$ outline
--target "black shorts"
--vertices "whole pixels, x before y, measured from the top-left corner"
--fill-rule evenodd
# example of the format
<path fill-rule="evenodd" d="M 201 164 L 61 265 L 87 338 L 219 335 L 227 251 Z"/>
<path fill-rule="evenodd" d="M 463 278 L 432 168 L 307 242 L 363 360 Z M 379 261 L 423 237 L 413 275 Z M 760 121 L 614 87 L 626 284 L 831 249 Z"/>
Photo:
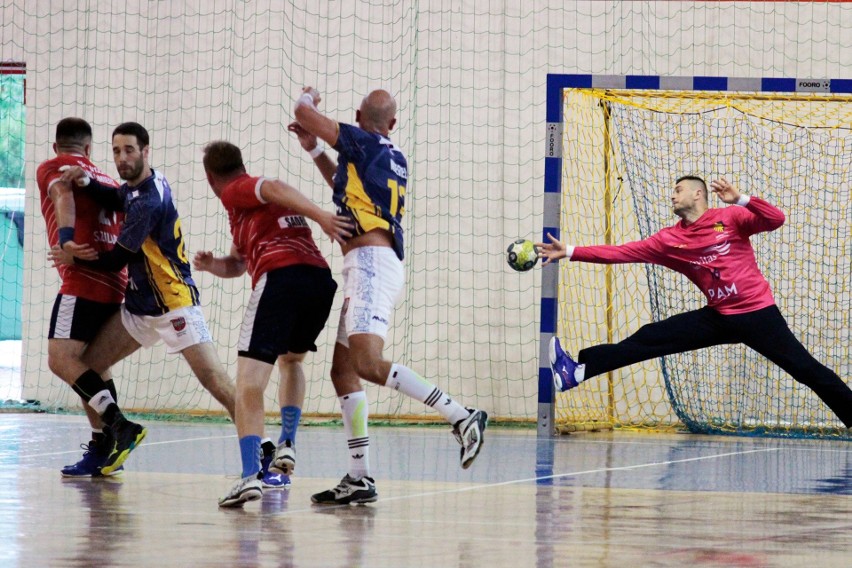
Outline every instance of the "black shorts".
<path fill-rule="evenodd" d="M 279 356 L 288 353 L 300 354 L 316 350 L 315 340 L 323 329 L 328 318 L 337 286 L 329 269 L 305 265 L 294 265 L 273 270 L 263 275 L 253 290 L 243 319 L 238 346 L 238 355 L 273 364 Z"/>
<path fill-rule="evenodd" d="M 74 296 L 58 294 L 55 301 L 51 316 L 48 339 L 70 339 L 88 343 L 92 341 L 100 329 L 112 315 L 119 311 L 121 303 L 106 303 L 89 300 Z"/>

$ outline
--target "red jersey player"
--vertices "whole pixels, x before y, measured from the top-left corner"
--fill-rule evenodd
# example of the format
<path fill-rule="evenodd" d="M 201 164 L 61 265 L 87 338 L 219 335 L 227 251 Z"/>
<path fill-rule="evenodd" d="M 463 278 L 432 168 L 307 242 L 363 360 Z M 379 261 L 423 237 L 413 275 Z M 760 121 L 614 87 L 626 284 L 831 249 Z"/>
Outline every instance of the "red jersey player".
<path fill-rule="evenodd" d="M 95 396 L 94 405 L 102 410 L 118 396 L 107 369 L 92 370 L 82 362 L 86 348 L 103 324 L 120 309 L 127 280 L 126 271 L 106 273 L 79 266 L 58 265 L 62 283 L 53 307 L 48 334 L 48 364 L 52 372 L 71 386 L 81 397 L 93 431 L 92 440 L 85 448 L 83 459 L 62 469 L 62 476 L 77 477 L 101 476 L 100 469 L 114 449 L 113 433 L 104 424 L 101 415 L 90 403 Z M 104 186 L 118 187 L 117 183 L 89 160 L 92 136 L 91 126 L 84 119 L 69 117 L 58 122 L 53 149 L 57 156 L 42 163 L 37 169 L 37 180 L 49 244 L 53 246 L 58 244 L 75 249 L 79 253 L 90 248 L 97 252 L 109 251 L 116 242 L 120 227 L 120 218 L 115 212 L 102 208 L 85 187 L 78 187 L 63 178 L 62 171 L 70 167 L 78 166 Z"/>
<path fill-rule="evenodd" d="M 725 203 L 734 207 L 708 208 L 708 188 L 700 177 L 684 176 L 677 180 L 671 199 L 674 213 L 681 218 L 680 222 L 643 240 L 624 244 L 580 247 L 567 246 L 549 234 L 550 243 L 538 243 L 545 264 L 565 257 L 573 261 L 611 264 L 637 262 L 658 264 L 682 273 L 699 287 L 708 301 L 705 307 L 646 325 L 619 343 L 593 346 L 581 350 L 576 361 L 563 351 L 556 336 L 550 340 L 550 359 L 555 387 L 560 391 L 568 390 L 586 379 L 644 360 L 736 341 L 745 344 L 770 360 L 816 393 L 847 427 L 852 427 L 852 391 L 837 374 L 817 361 L 794 336 L 776 305 L 768 283 L 759 270 L 749 238 L 753 234 L 778 229 L 786 219 L 782 211 L 764 200 L 743 195 L 724 178 L 711 183 L 710 188 Z"/>
<path fill-rule="evenodd" d="M 305 392 L 305 379 L 301 364 L 308 351 L 316 351 L 315 341 L 325 325 L 337 286 L 325 261 L 315 243 L 304 216 L 314 219 L 331 238 L 340 242 L 350 235 L 351 226 L 347 219 L 322 210 L 293 188 L 279 180 L 248 176 L 239 147 L 224 141 L 215 141 L 204 147 L 204 166 L 210 186 L 228 211 L 233 243 L 229 256 L 215 258 L 206 250 L 196 254 L 193 267 L 223 277 L 236 277 L 248 272 L 251 277 L 253 290 L 244 315 L 238 344 L 237 405 L 236 423 L 242 460 L 242 476 L 219 502 L 221 507 L 237 507 L 262 496 L 263 487 L 282 487 L 290 484 L 289 476 L 295 467 L 295 436 Z M 269 440 L 264 440 L 264 410 L 263 393 L 276 360 L 280 371 L 279 397 L 282 425 L 277 447 Z"/>

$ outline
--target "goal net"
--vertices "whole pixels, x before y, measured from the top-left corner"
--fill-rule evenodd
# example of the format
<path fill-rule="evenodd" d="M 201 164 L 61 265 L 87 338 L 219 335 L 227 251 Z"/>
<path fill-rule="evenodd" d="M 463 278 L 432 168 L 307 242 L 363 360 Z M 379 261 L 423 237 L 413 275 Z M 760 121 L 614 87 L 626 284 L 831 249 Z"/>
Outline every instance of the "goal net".
<path fill-rule="evenodd" d="M 846 379 L 851 376 L 850 321 L 852 314 L 852 200 L 850 180 L 852 165 L 852 97 L 818 93 L 783 93 L 589 88 L 563 90 L 561 225 L 564 238 L 574 245 L 615 244 L 641 239 L 675 222 L 669 198 L 678 176 L 696 174 L 709 181 L 724 176 L 746 193 L 762 197 L 784 210 L 788 220 L 781 229 L 751 237 L 758 261 L 792 330 L 815 357 Z M 557 396 L 554 421 L 561 430 L 615 427 L 644 428 L 683 425 L 696 432 L 760 432 L 796 435 L 836 435 L 842 425 L 816 395 L 760 355 L 741 345 L 732 344 L 651 360 L 590 379 L 579 388 Z M 705 305 L 704 295 L 681 274 L 653 265 L 603 265 L 563 262 L 559 267 L 557 334 L 574 354 L 585 346 L 620 341 L 644 324 Z M 711 207 L 726 206 L 711 194 Z"/>
<path fill-rule="evenodd" d="M 221 256 L 230 250 L 231 238 L 224 208 L 209 188 L 201 163 L 203 145 L 222 138 L 240 146 L 250 174 L 282 178 L 327 210 L 333 209 L 330 189 L 286 125 L 293 119 L 293 101 L 305 84 L 317 87 L 322 95 L 321 109 L 336 120 L 352 123 L 362 99 L 371 89 L 386 88 L 398 101 L 398 121 L 390 137 L 408 155 L 410 176 L 405 205 L 405 288 L 393 315 L 384 350 L 385 358 L 408 366 L 466 405 L 484 408 L 496 419 L 530 422 L 536 411 L 537 271 L 519 274 L 506 266 L 504 249 L 514 238 L 533 237 L 539 224 L 541 161 L 535 158 L 541 135 L 535 124 L 530 95 L 549 61 L 542 57 L 537 68 L 502 53 L 519 42 L 463 42 L 469 56 L 447 48 L 447 34 L 475 39 L 466 31 L 472 21 L 500 31 L 508 18 L 488 5 L 470 4 L 452 13 L 436 3 L 372 1 L 342 2 L 229 2 L 215 1 L 160 2 L 143 11 L 116 10 L 108 3 L 66 4 L 62 10 L 46 0 L 29 0 L 3 10 L 3 47 L 27 63 L 27 183 L 23 321 L 23 399 L 40 401 L 42 407 L 80 410 L 80 398 L 49 370 L 46 337 L 59 282 L 49 262 L 35 179 L 36 165 L 49 157 L 56 123 L 65 116 L 82 116 L 94 126 L 92 160 L 106 172 L 115 174 L 109 134 L 121 121 L 138 121 L 151 132 L 151 163 L 171 182 L 189 257 L 204 249 Z M 167 353 L 162 343 L 139 351 L 112 368 L 122 408 L 141 412 L 221 415 L 222 407 L 202 388 L 181 356 Z M 235 374 L 239 329 L 252 285 L 247 278 L 221 279 L 195 271 L 203 308 L 219 356 L 231 376 Z M 304 416 L 340 417 L 339 405 L 329 375 L 343 294 L 338 291 L 327 326 L 304 363 L 307 385 Z M 366 384 L 372 419 L 440 420 L 432 408 L 391 389 Z M 341 287 L 342 255 L 311 221 L 315 237 Z M 278 415 L 276 368 L 264 399 L 269 417 Z M 510 61 L 510 70 L 495 72 L 490 64 L 498 58 Z"/>

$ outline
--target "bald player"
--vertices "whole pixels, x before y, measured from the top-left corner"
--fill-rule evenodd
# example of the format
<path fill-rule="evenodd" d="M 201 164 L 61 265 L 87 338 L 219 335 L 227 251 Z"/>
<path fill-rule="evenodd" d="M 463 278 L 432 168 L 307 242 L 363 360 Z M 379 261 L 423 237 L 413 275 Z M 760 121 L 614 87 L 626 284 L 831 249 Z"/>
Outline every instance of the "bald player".
<path fill-rule="evenodd" d="M 404 152 L 388 138 L 396 122 L 397 103 L 386 90 L 374 90 L 365 97 L 356 115 L 357 126 L 338 122 L 319 112 L 316 106 L 321 100 L 317 89 L 306 87 L 296 102 L 294 123 L 289 126 L 333 190 L 333 199 L 339 214 L 351 218 L 356 232 L 340 246 L 344 256 L 343 278 L 344 303 L 341 313 L 331 372 L 331 378 L 340 401 L 349 452 L 349 471 L 335 488 L 312 495 L 312 502 L 320 504 L 368 503 L 377 500 L 376 486 L 369 470 L 368 403 L 361 379 L 396 390 L 433 408 L 453 427 L 452 432 L 461 445 L 460 457 L 463 469 L 469 467 L 480 451 L 488 415 L 483 411 L 464 407 L 426 379 L 407 367 L 384 359 L 382 353 L 391 315 L 404 286 L 402 219 L 409 167 Z M 337 151 L 337 164 L 317 141 L 321 139 Z"/>

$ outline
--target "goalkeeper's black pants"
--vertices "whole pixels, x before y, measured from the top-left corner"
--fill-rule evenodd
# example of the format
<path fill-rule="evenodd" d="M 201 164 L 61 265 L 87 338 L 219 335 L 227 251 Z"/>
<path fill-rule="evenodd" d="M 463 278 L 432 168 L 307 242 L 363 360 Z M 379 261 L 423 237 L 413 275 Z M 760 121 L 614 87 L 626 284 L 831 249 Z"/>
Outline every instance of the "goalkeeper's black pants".
<path fill-rule="evenodd" d="M 796 338 L 776 305 L 751 312 L 732 315 L 723 315 L 708 307 L 676 315 L 661 321 L 645 325 L 636 332 L 619 343 L 598 345 L 581 350 L 578 355 L 578 362 L 585 365 L 585 379 L 639 362 L 668 355 L 724 344 L 742 343 L 764 356 L 787 372 L 796 380 L 814 391 L 848 428 L 852 426 L 852 391 L 837 374 L 816 360 Z"/>

